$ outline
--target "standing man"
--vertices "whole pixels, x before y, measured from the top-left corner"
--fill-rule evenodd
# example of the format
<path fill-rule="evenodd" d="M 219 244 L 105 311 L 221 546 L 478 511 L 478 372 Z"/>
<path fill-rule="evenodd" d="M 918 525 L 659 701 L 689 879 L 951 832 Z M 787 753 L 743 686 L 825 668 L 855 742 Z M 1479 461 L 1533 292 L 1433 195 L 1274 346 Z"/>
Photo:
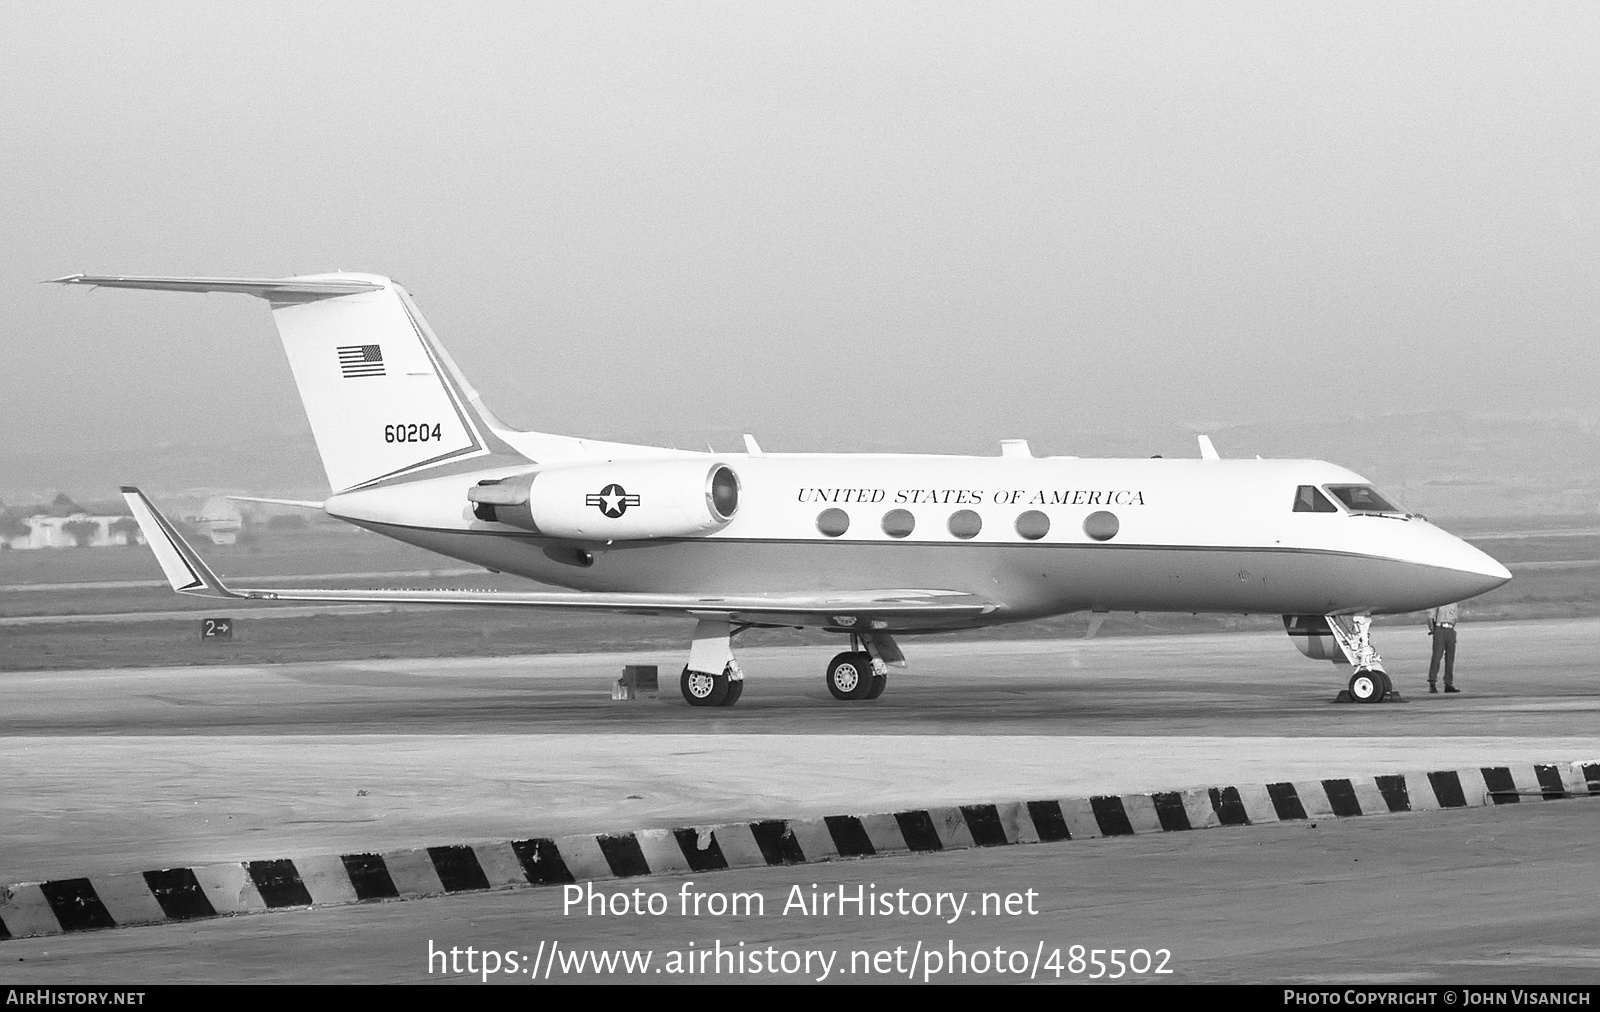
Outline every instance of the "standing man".
<path fill-rule="evenodd" d="M 1432 652 L 1428 676 L 1429 693 L 1438 693 L 1436 681 L 1442 657 L 1444 664 L 1444 693 L 1457 693 L 1461 691 L 1453 685 L 1453 667 L 1456 649 L 1456 627 L 1459 617 L 1459 603 L 1450 603 L 1431 610 L 1428 619 L 1429 634 L 1432 638 Z"/>

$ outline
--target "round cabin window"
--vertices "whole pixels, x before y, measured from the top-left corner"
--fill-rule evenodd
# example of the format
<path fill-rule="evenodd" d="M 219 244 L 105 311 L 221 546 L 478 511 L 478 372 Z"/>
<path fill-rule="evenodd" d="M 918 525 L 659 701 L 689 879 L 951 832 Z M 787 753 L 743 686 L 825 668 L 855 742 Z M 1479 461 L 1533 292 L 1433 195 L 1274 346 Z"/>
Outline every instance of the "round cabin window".
<path fill-rule="evenodd" d="M 882 521 L 883 532 L 893 538 L 904 538 L 911 534 L 915 527 L 915 518 L 909 511 L 901 509 L 894 509 L 885 514 Z"/>
<path fill-rule="evenodd" d="M 837 537 L 842 535 L 848 530 L 850 523 L 849 515 L 843 510 L 836 508 L 829 508 L 819 514 L 816 522 L 819 532 L 829 537 Z"/>
<path fill-rule="evenodd" d="M 975 537 L 982 530 L 982 519 L 974 510 L 960 510 L 951 515 L 948 522 L 948 530 L 954 537 L 965 540 Z"/>
<path fill-rule="evenodd" d="M 1120 527 L 1118 518 L 1113 513 L 1106 511 L 1096 511 L 1086 518 L 1083 525 L 1084 532 L 1092 539 L 1103 542 L 1112 539 L 1118 532 Z"/>
<path fill-rule="evenodd" d="M 1050 519 L 1045 513 L 1035 510 L 1023 512 L 1016 520 L 1016 529 L 1018 534 L 1025 539 L 1032 540 L 1037 540 L 1044 537 L 1050 529 Z"/>

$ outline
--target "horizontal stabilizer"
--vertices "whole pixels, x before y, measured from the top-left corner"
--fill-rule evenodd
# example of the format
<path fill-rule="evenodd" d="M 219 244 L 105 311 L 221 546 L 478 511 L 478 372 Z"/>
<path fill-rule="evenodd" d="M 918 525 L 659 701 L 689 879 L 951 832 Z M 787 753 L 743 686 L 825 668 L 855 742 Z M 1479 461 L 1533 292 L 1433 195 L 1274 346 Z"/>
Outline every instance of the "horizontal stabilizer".
<path fill-rule="evenodd" d="M 170 291 L 245 294 L 267 300 L 332 490 L 340 491 L 477 460 L 477 467 L 528 463 L 528 459 L 498 436 L 496 423 L 435 339 L 401 287 L 378 274 L 335 273 L 279 278 L 169 277 L 74 275 L 56 279 L 61 284 Z"/>
<path fill-rule="evenodd" d="M 958 590 L 916 589 L 726 595 L 663 593 L 474 590 L 348 589 L 301 588 L 257 589 L 227 587 L 205 564 L 171 524 L 138 488 L 125 487 L 122 493 L 173 589 L 182 593 L 247 600 L 345 603 L 502 606 L 553 608 L 645 614 L 679 614 L 757 624 L 803 624 L 848 628 L 873 619 L 935 619 L 948 622 L 986 615 L 996 610 L 994 604 Z"/>
<path fill-rule="evenodd" d="M 263 298 L 275 303 L 295 303 L 382 290 L 382 284 L 347 278 L 320 279 L 295 277 L 274 279 L 132 276 L 98 276 L 75 274 L 51 280 L 59 284 L 74 284 L 101 287 L 174 291 L 180 292 L 245 294 Z"/>
<path fill-rule="evenodd" d="M 404 287 L 379 274 L 335 272 L 291 277 L 170 277 L 72 274 L 52 280 L 63 285 L 200 293 L 244 294 L 267 301 L 333 492 L 395 480 L 460 470 L 470 461 L 476 468 L 607 459 L 682 457 L 677 450 L 589 440 L 512 428 L 494 415 L 434 334 Z"/>

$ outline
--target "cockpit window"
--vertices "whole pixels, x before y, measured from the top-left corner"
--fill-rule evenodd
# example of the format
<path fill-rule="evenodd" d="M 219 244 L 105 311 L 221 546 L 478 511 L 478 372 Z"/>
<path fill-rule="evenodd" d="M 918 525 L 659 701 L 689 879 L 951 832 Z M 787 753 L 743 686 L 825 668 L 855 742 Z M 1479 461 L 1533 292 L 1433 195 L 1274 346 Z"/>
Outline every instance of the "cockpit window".
<path fill-rule="evenodd" d="M 1337 509 L 1334 505 L 1315 485 L 1302 485 L 1297 488 L 1293 509 L 1294 512 L 1337 513 Z"/>
<path fill-rule="evenodd" d="M 1402 511 L 1382 497 L 1371 485 L 1329 485 L 1324 488 L 1354 513 L 1398 513 Z"/>

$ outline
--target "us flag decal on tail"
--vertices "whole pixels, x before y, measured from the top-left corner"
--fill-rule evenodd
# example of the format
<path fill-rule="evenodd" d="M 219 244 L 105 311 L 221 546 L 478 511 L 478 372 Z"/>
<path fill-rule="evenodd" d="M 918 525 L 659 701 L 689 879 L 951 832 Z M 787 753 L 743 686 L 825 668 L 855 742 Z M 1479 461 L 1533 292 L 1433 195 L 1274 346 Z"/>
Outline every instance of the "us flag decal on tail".
<path fill-rule="evenodd" d="M 354 346 L 339 346 L 337 350 L 341 371 L 344 378 L 385 375 L 384 364 L 380 346 L 375 344 Z"/>

